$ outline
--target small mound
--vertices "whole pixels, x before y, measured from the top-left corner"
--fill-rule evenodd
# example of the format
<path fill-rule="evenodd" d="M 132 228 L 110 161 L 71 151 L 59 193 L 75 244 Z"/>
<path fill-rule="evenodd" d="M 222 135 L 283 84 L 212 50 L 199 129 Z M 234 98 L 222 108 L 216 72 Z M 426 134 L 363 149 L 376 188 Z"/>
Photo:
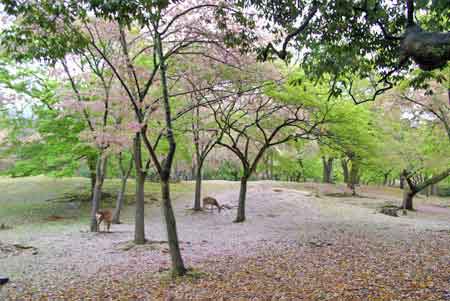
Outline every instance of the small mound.
<path fill-rule="evenodd" d="M 51 215 L 49 216 L 44 220 L 49 221 L 59 221 L 65 219 L 64 217 L 56 215 Z"/>
<path fill-rule="evenodd" d="M 337 192 L 333 193 L 325 193 L 324 195 L 329 197 L 340 198 L 368 198 L 368 197 L 357 194 L 355 195 L 350 194 L 352 193 L 346 192 Z"/>
<path fill-rule="evenodd" d="M 29 253 L 33 255 L 35 255 L 38 253 L 37 248 L 36 248 L 32 246 L 17 244 L 9 244 L 1 243 L 0 241 L 0 259 L 12 256 L 16 256 L 21 254 L 24 253 Z"/>

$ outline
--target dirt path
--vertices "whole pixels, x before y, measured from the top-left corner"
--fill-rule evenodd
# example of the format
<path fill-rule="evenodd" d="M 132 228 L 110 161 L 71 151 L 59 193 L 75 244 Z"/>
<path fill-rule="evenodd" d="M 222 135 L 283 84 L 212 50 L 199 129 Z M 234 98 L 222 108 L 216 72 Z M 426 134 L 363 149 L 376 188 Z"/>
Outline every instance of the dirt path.
<path fill-rule="evenodd" d="M 248 192 L 247 222 L 240 224 L 231 223 L 235 215 L 235 210 L 193 213 L 190 209 L 191 198 L 182 198 L 174 202 L 183 257 L 188 266 L 200 267 L 211 275 L 224 268 L 223 274 L 233 278 L 240 274 L 239 267 L 244 267 L 263 254 L 268 258 L 277 254 L 281 257 L 291 253 L 290 259 L 300 260 L 296 251 L 306 253 L 305 258 L 316 260 L 332 250 L 342 254 L 339 249 L 366 245 L 372 243 L 368 249 L 375 249 L 379 252 L 376 246 L 385 246 L 398 249 L 400 240 L 400 247 L 420 245 L 428 237 L 435 237 L 440 248 L 450 247 L 448 232 L 450 228 L 450 214 L 440 211 L 437 220 L 427 216 L 410 215 L 406 217 L 394 218 L 375 213 L 373 209 L 358 206 L 334 199 L 313 196 L 310 192 L 284 188 L 279 189 L 280 184 L 269 182 L 257 182 L 250 185 Z M 147 238 L 156 242 L 143 246 L 130 248 L 129 242 L 133 236 L 133 224 L 114 225 L 111 233 L 97 233 L 80 232 L 80 228 L 66 228 L 58 234 L 51 233 L 35 236 L 31 232 L 18 237 L 6 230 L 1 240 L 5 242 L 22 242 L 39 249 L 36 255 L 27 254 L 0 258 L 0 272 L 11 277 L 12 282 L 0 290 L 0 299 L 13 300 L 28 296 L 58 299 L 58 294 L 63 290 L 65 295 L 98 296 L 106 293 L 92 288 L 92 281 L 100 280 L 102 289 L 114 287 L 136 277 L 145 278 L 147 283 L 158 286 L 162 294 L 163 285 L 156 284 L 145 277 L 156 273 L 168 269 L 170 264 L 166 244 L 162 243 L 166 238 L 159 208 L 155 206 L 146 213 Z M 228 191 L 212 194 L 221 204 L 236 205 L 238 186 L 233 184 Z M 434 263 L 445 264 L 441 274 L 450 273 L 450 258 L 447 252 L 436 259 Z M 193 287 L 181 285 L 178 294 L 194 299 L 195 295 L 185 295 Z M 196 295 L 205 297 L 216 286 L 212 286 L 204 291 L 196 291 Z M 91 287 L 85 291 L 74 290 L 82 284 Z M 134 280 L 132 291 L 136 294 L 138 280 Z M 151 299 L 146 291 L 138 299 Z M 309 250 L 321 249 L 316 259 L 314 253 Z M 259 272 L 263 273 L 266 268 L 259 267 Z M 445 293 L 438 290 L 436 296 Z M 358 254 L 364 254 L 364 247 Z M 315 271 L 312 265 L 308 271 Z M 268 295 L 261 295 L 263 299 Z"/>

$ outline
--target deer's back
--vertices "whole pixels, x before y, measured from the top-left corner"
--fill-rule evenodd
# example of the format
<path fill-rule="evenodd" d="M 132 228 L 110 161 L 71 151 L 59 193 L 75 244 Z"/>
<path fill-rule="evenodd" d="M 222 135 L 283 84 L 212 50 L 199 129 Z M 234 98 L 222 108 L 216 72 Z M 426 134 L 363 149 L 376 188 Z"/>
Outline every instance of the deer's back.
<path fill-rule="evenodd" d="M 107 222 L 111 222 L 112 220 L 112 211 L 110 210 L 102 210 L 104 211 L 99 211 L 99 212 L 102 216 L 104 221 L 105 220 Z"/>

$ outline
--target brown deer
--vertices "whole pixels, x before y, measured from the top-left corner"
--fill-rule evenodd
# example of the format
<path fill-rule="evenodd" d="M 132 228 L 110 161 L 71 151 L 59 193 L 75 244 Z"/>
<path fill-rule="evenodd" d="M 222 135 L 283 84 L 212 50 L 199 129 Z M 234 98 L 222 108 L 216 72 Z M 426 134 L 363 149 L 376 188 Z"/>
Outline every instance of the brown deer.
<path fill-rule="evenodd" d="M 213 210 L 215 205 L 218 209 L 219 214 L 222 208 L 219 204 L 217 200 L 215 198 L 211 197 L 206 197 L 204 198 L 203 199 L 203 208 L 206 208 L 207 205 L 209 205 L 212 211 Z"/>
<path fill-rule="evenodd" d="M 110 232 L 110 228 L 112 221 L 112 214 L 111 210 L 105 210 L 101 211 L 97 211 L 96 216 L 97 224 L 97 228 L 99 232 L 100 230 L 100 224 L 104 221 L 105 228 L 107 232 Z"/>

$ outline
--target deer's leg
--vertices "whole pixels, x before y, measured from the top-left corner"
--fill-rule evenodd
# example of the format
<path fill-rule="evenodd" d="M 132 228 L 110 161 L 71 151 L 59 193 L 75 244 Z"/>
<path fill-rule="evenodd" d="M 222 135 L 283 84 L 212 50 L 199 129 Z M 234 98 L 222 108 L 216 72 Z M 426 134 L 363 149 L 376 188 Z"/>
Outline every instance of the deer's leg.
<path fill-rule="evenodd" d="M 101 230 L 100 226 L 103 220 L 99 220 L 97 226 L 97 231 L 100 232 L 101 232 Z"/>

